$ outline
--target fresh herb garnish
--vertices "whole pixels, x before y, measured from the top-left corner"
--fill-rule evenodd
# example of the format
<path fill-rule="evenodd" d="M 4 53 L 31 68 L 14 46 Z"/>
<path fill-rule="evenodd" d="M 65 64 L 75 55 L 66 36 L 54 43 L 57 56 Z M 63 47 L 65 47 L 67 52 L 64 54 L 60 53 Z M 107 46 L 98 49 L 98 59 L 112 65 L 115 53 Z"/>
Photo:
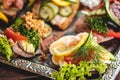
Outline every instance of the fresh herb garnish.
<path fill-rule="evenodd" d="M 95 30 L 99 32 L 100 33 L 107 33 L 107 25 L 104 20 L 103 17 L 99 16 L 95 16 L 91 17 L 88 17 L 87 20 L 86 20 L 89 26 L 92 30 Z"/>
<path fill-rule="evenodd" d="M 63 67 L 62 65 L 60 68 L 60 71 L 59 72 L 55 72 L 52 74 L 53 78 L 55 78 L 57 80 L 86 80 L 85 75 L 90 76 L 92 75 L 91 70 L 93 70 L 93 69 L 99 72 L 99 74 L 100 74 L 104 73 L 107 67 L 107 65 L 106 64 L 101 62 L 97 63 L 91 62 L 81 61 L 81 63 L 80 61 L 78 65 L 73 64 L 69 64 L 65 63 Z"/>
<path fill-rule="evenodd" d="M 39 45 L 40 43 L 40 40 L 37 30 L 29 29 L 30 30 L 26 29 L 26 27 L 25 26 L 21 26 L 20 31 L 22 35 L 26 36 L 29 40 L 29 42 L 33 44 L 36 49 Z"/>

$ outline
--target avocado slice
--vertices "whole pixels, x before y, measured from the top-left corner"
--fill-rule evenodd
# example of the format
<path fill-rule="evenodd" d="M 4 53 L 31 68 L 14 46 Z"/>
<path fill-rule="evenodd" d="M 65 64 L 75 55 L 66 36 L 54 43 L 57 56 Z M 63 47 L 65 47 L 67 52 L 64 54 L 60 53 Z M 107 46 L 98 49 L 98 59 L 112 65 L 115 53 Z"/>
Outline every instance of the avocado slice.
<path fill-rule="evenodd" d="M 120 26 L 120 21 L 118 17 L 116 16 L 115 15 L 110 8 L 110 0 L 104 0 L 105 4 L 106 13 L 107 13 L 111 20 L 119 26 Z"/>

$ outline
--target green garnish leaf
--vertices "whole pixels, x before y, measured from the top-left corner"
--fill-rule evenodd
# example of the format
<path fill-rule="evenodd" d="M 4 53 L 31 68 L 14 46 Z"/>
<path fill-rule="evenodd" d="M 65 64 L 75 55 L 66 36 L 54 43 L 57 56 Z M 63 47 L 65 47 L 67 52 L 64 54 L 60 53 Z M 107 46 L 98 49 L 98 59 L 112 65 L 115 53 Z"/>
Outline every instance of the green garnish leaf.
<path fill-rule="evenodd" d="M 100 33 L 107 33 L 107 28 L 108 30 L 107 25 L 103 19 L 103 17 L 99 16 L 95 16 L 87 18 L 87 20 L 86 20 L 89 26 L 92 30 L 95 30 L 99 32 Z"/>

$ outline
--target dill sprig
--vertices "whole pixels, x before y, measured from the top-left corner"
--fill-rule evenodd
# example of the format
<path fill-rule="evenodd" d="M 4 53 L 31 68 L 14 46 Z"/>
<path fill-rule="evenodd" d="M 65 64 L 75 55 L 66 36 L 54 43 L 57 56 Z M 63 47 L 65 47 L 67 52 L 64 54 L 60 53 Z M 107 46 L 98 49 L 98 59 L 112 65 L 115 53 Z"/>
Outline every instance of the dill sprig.
<path fill-rule="evenodd" d="M 91 31 L 86 42 L 85 41 L 84 45 L 79 48 L 74 56 L 75 58 L 80 56 L 88 58 L 87 57 L 89 56 L 90 52 L 90 50 L 96 50 L 97 45 L 98 46 L 97 42 L 95 38 L 93 38 L 92 31 Z"/>
<path fill-rule="evenodd" d="M 74 58 L 81 57 L 88 58 L 90 56 L 90 52 L 91 50 L 94 51 L 93 61 L 95 58 L 97 63 L 97 60 L 98 62 L 101 56 L 101 54 L 104 55 L 110 56 L 108 57 L 114 60 L 115 59 L 113 55 L 103 47 L 97 43 L 97 40 L 94 36 L 93 38 L 92 32 L 93 31 L 91 31 L 86 42 L 85 41 L 84 45 L 79 48 L 76 52 L 76 54 L 74 54 Z"/>

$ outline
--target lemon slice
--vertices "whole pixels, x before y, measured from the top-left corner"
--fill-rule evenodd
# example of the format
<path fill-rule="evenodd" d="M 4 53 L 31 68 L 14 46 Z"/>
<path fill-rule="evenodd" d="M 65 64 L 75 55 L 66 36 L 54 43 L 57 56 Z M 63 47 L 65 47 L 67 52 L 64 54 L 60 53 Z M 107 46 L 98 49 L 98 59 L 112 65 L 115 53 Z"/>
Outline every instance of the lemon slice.
<path fill-rule="evenodd" d="M 0 19 L 7 23 L 8 23 L 8 19 L 1 11 L 0 13 Z"/>
<path fill-rule="evenodd" d="M 88 35 L 88 33 L 80 33 L 80 34 L 76 36 L 72 36 L 68 35 L 70 36 L 65 36 L 54 42 L 50 45 L 50 51 L 52 55 L 61 56 L 67 56 L 72 54 L 80 47 L 84 44 L 87 39 Z M 80 41 L 73 41 L 71 40 L 76 40 L 76 37 L 80 39 L 77 39 Z"/>
<path fill-rule="evenodd" d="M 72 3 L 64 0 L 52 0 L 56 5 L 64 7 L 64 6 L 68 6 Z"/>

